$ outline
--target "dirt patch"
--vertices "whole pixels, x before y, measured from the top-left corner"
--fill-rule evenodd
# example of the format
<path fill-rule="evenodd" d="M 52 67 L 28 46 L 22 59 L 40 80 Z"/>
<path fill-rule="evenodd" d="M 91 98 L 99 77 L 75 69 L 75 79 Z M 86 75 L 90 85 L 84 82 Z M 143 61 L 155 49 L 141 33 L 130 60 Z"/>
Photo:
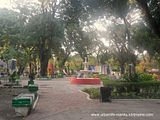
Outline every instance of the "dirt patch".
<path fill-rule="evenodd" d="M 28 90 L 25 88 L 0 88 L 0 120 L 20 120 L 24 119 L 22 117 L 18 117 L 16 116 L 13 108 L 12 107 L 12 98 L 13 98 L 19 94 L 22 93 L 28 93 Z"/>

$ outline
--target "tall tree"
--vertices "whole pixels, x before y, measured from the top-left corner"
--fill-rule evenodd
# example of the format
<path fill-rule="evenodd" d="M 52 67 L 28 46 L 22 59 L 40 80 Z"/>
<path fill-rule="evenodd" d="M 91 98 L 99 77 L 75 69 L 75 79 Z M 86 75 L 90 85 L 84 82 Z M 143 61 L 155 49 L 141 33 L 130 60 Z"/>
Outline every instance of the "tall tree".
<path fill-rule="evenodd" d="M 41 76 L 46 76 L 47 74 L 48 59 L 52 56 L 54 50 L 59 49 L 61 46 L 61 42 L 63 39 L 63 32 L 64 34 L 63 26 L 62 22 L 58 19 L 56 15 L 57 11 L 57 7 L 60 5 L 56 1 L 42 0 L 41 3 L 34 3 L 30 4 L 29 5 L 30 1 L 27 2 L 29 3 L 25 5 L 17 4 L 17 6 L 22 15 L 22 18 L 25 17 L 27 18 L 27 22 L 25 23 L 25 27 L 24 32 L 26 33 L 24 36 L 25 38 L 23 42 L 25 42 L 24 43 L 23 47 L 27 47 L 26 51 L 27 51 L 29 58 L 30 63 L 29 61 L 30 67 L 32 63 L 32 60 L 35 61 L 36 61 L 37 57 L 39 58 L 40 62 L 40 72 Z M 28 12 L 26 12 L 26 10 L 31 10 Z"/>
<path fill-rule="evenodd" d="M 21 74 L 23 71 L 27 62 L 28 58 L 26 53 L 23 47 L 23 40 L 24 20 L 25 22 L 24 17 L 22 21 L 21 13 L 16 12 L 12 10 L 2 9 L 1 8 L 0 17 L 1 24 L 0 25 L 1 29 L 0 33 L 1 49 L 1 58 L 6 60 L 7 61 L 12 58 L 17 59 L 18 74 Z"/>
<path fill-rule="evenodd" d="M 68 38 L 73 45 L 75 51 L 77 51 L 80 55 L 83 60 L 85 60 L 85 56 L 86 58 L 91 52 L 91 48 L 95 48 L 93 46 L 93 41 L 95 40 L 92 36 L 88 31 L 84 31 L 83 28 L 84 28 L 84 24 L 86 24 L 88 23 L 88 19 L 89 15 L 87 12 L 85 4 L 84 3 L 86 2 L 79 0 L 67 0 L 69 1 L 64 1 L 63 5 L 66 7 L 63 10 L 63 16 L 65 23 L 66 33 Z"/>
<path fill-rule="evenodd" d="M 160 51 L 159 47 L 160 43 L 160 15 L 160 4 L 158 0 L 136 0 L 138 4 L 142 10 L 143 14 L 144 12 L 145 23 L 143 23 L 139 24 L 137 29 L 135 29 L 135 42 L 144 49 L 148 51 L 151 56 L 155 55 L 158 61 L 159 61 Z"/>
<path fill-rule="evenodd" d="M 149 25 L 156 35 L 160 37 L 160 15 L 159 17 L 160 13 L 160 5 L 159 0 L 136 0 L 139 5 L 140 6 L 142 10 L 145 15 L 146 20 Z"/>
<path fill-rule="evenodd" d="M 61 38 L 63 37 L 63 27 L 61 23 L 60 25 L 60 21 L 52 16 L 52 14 L 48 12 L 45 12 L 45 13 L 38 15 L 35 16 L 31 18 L 28 25 L 28 29 L 32 38 L 32 39 L 36 41 L 36 47 L 38 51 L 40 62 L 40 72 L 42 76 L 46 76 L 47 75 L 47 71 L 48 61 L 51 57 L 52 55 L 52 50 L 57 49 L 57 47 L 60 47 Z"/>

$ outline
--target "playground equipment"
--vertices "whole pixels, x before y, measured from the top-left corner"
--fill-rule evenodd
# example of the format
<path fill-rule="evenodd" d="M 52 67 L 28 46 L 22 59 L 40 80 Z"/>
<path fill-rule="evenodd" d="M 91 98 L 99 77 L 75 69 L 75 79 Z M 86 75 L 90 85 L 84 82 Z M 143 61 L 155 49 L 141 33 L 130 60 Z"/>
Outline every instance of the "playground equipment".
<path fill-rule="evenodd" d="M 99 78 L 92 78 L 88 77 L 88 74 L 93 72 L 92 71 L 87 69 L 88 65 L 87 58 L 85 58 L 85 62 L 83 63 L 84 65 L 84 70 L 80 70 L 77 77 L 71 77 L 70 80 L 71 84 L 90 84 L 91 85 L 96 84 L 100 84 L 101 82 Z"/>

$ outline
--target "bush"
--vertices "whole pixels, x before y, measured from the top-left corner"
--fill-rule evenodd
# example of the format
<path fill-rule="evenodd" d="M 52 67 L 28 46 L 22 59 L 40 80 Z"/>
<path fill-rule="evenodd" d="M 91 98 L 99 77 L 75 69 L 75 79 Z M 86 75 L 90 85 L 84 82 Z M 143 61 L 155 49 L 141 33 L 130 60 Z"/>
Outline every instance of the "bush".
<path fill-rule="evenodd" d="M 86 88 L 81 91 L 85 92 L 89 94 L 91 99 L 95 99 L 100 98 L 100 96 L 99 89 L 97 88 Z"/>
<path fill-rule="evenodd" d="M 125 74 L 123 77 L 124 80 L 128 82 L 136 82 L 149 81 L 154 81 L 155 79 L 153 75 L 145 73 L 133 73 L 135 74 L 131 74 L 130 79 L 128 75 L 129 74 Z"/>
<path fill-rule="evenodd" d="M 117 81 L 119 82 L 115 81 L 111 81 L 105 84 L 106 88 L 107 86 L 111 86 L 112 88 L 112 93 L 111 95 L 113 99 L 160 99 L 160 81 L 150 81 L 134 82 L 127 82 Z M 98 88 L 86 88 L 83 90 L 81 90 L 89 94 L 90 96 L 90 98 L 96 99 L 100 98 L 100 92 Z"/>
<path fill-rule="evenodd" d="M 128 82 L 138 82 L 139 80 L 139 74 L 137 73 L 131 74 L 130 78 L 127 72 L 125 75 L 124 73 L 123 79 L 127 81 Z"/>
<path fill-rule="evenodd" d="M 112 98 L 121 99 L 125 98 L 128 99 L 137 99 L 141 98 L 145 99 L 148 98 L 155 99 L 160 98 L 160 81 L 156 81 L 154 77 L 152 75 L 145 73 L 135 73 L 137 74 L 132 74 L 130 79 L 129 80 L 128 75 L 124 75 L 123 80 L 110 80 L 110 78 L 106 75 L 99 75 L 100 79 L 103 81 L 103 85 L 106 87 L 110 86 L 111 88 L 112 86 Z M 83 91 L 89 94 L 91 98 L 99 98 L 100 96 L 100 92 L 98 88 L 90 88 L 88 89 L 84 89 Z"/>
<path fill-rule="evenodd" d="M 17 82 L 15 81 L 21 78 L 20 77 L 19 75 L 18 75 L 16 71 L 14 71 L 9 77 L 9 81 L 13 83 Z"/>
<path fill-rule="evenodd" d="M 112 86 L 113 91 L 112 92 L 112 98 L 160 98 L 160 81 L 143 81 L 141 82 L 121 82 L 113 83 L 109 83 L 105 86 Z"/>
<path fill-rule="evenodd" d="M 99 78 L 102 80 L 103 84 L 105 84 L 109 82 L 111 81 L 109 80 L 111 80 L 109 76 L 102 74 L 100 76 L 99 74 Z"/>
<path fill-rule="evenodd" d="M 153 75 L 145 73 L 141 73 L 139 76 L 139 81 L 154 81 L 155 80 Z"/>

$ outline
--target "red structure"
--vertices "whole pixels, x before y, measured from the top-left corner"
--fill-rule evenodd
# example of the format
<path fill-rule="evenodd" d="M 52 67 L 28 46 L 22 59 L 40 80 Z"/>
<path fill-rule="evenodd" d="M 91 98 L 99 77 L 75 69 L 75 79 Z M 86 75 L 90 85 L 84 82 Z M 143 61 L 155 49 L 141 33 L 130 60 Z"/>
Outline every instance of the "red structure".
<path fill-rule="evenodd" d="M 102 81 L 98 78 L 77 78 L 74 77 L 70 78 L 71 85 L 72 84 L 82 84 L 91 85 L 100 84 L 101 82 Z"/>
<path fill-rule="evenodd" d="M 50 63 L 48 63 L 48 68 L 47 69 L 49 77 L 50 76 L 52 76 L 54 72 L 54 65 Z"/>

